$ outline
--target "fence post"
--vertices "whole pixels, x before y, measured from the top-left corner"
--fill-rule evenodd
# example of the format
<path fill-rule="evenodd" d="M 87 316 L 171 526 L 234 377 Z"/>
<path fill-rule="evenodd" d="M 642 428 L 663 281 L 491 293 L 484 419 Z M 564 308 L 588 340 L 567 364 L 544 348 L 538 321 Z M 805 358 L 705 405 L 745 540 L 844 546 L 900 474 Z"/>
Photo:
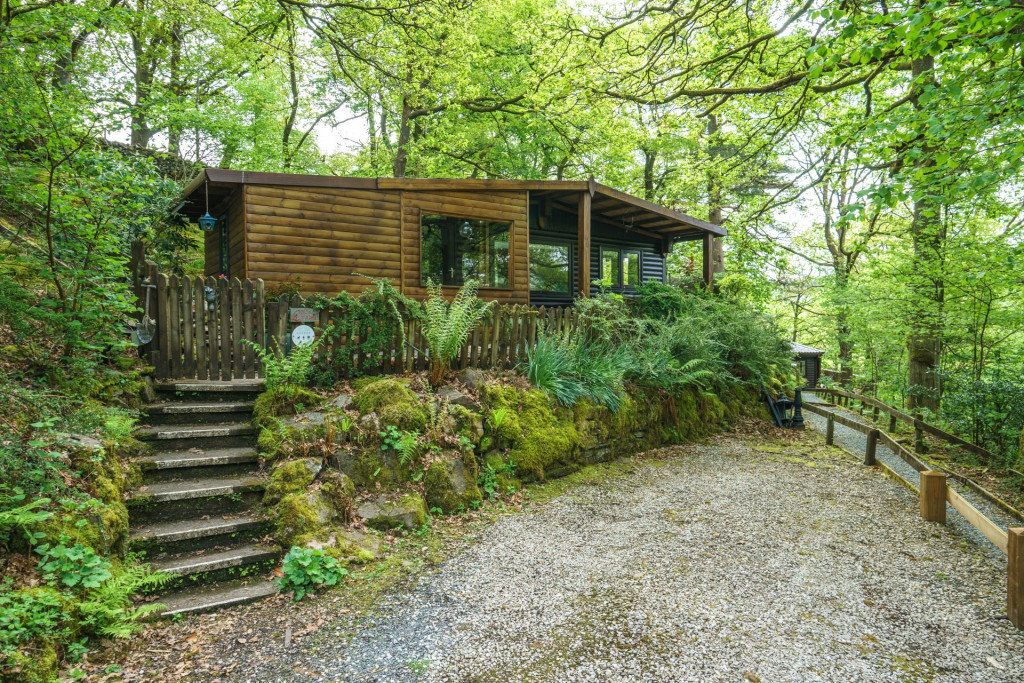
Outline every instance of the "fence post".
<path fill-rule="evenodd" d="M 868 432 L 867 436 L 864 465 L 871 466 L 876 465 L 876 457 L 877 443 L 879 436 L 879 430 L 873 429 Z"/>
<path fill-rule="evenodd" d="M 914 416 L 915 444 L 915 453 L 922 454 L 926 452 L 923 431 L 920 425 L 921 419 L 920 414 L 915 413 Z"/>
<path fill-rule="evenodd" d="M 826 445 L 834 445 L 834 437 L 835 423 L 833 414 L 828 414 L 826 420 L 827 418 L 826 433 Z"/>
<path fill-rule="evenodd" d="M 895 415 L 890 414 L 889 419 L 889 427 L 888 431 L 893 434 L 896 432 L 897 424 L 897 420 Z"/>
<path fill-rule="evenodd" d="M 946 474 L 939 472 L 926 470 L 920 473 L 920 513 L 925 520 L 944 524 L 946 520 Z"/>
<path fill-rule="evenodd" d="M 1007 591 L 1007 615 L 1011 622 L 1016 628 L 1024 630 L 1024 527 L 1008 528 Z"/>

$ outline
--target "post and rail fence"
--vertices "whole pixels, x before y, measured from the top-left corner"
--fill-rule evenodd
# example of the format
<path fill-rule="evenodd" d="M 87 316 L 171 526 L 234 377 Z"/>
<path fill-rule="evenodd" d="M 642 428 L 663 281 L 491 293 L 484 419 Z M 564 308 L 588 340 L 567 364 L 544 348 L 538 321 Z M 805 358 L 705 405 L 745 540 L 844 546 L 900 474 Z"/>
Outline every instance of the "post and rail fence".
<path fill-rule="evenodd" d="M 161 272 L 156 263 L 146 260 L 143 244 L 133 243 L 131 266 L 133 290 L 142 313 L 155 322 L 155 335 L 139 349 L 152 365 L 157 379 L 233 380 L 262 378 L 262 370 L 254 345 L 264 349 L 289 351 L 291 329 L 308 321 L 323 330 L 343 313 L 333 305 L 317 312 L 313 322 L 291 314 L 307 307 L 307 301 L 297 294 L 269 300 L 262 280 L 178 276 Z M 475 368 L 509 369 L 526 360 L 541 334 L 566 332 L 578 326 L 578 315 L 572 308 L 497 304 L 473 331 L 451 366 L 456 369 Z M 430 361 L 421 324 L 415 320 L 405 320 L 401 334 L 396 333 L 388 346 L 369 352 L 364 349 L 368 331 L 361 330 L 341 338 L 329 338 L 321 351 L 334 356 L 347 348 L 352 354 L 344 369 L 355 374 L 399 373 L 426 370 Z"/>
<path fill-rule="evenodd" d="M 956 490 L 947 484 L 947 478 L 952 479 L 971 489 L 1019 521 L 1024 522 L 1022 513 L 972 480 L 956 473 L 937 471 L 885 431 L 815 404 L 805 403 L 803 409 L 826 418 L 825 440 L 828 445 L 835 445 L 835 424 L 840 424 L 866 436 L 864 465 L 879 467 L 886 475 L 920 496 L 920 513 L 925 520 L 944 524 L 946 520 L 946 502 L 1007 556 L 1007 616 L 1016 628 L 1024 630 L 1024 526 L 1003 529 L 975 507 Z M 916 486 L 876 457 L 877 444 L 882 444 L 919 473 L 919 481 Z M 890 407 L 870 399 L 876 403 L 879 410 Z"/>

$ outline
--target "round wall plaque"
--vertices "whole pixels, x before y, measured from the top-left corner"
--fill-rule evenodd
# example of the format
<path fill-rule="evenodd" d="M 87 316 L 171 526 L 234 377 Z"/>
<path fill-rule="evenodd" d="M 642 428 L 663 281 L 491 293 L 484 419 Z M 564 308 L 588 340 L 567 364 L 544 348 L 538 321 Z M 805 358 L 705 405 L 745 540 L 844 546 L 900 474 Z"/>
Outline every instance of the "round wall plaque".
<path fill-rule="evenodd" d="M 315 332 L 309 325 L 299 325 L 292 331 L 291 335 L 292 343 L 296 346 L 305 346 L 312 343 L 315 339 Z"/>

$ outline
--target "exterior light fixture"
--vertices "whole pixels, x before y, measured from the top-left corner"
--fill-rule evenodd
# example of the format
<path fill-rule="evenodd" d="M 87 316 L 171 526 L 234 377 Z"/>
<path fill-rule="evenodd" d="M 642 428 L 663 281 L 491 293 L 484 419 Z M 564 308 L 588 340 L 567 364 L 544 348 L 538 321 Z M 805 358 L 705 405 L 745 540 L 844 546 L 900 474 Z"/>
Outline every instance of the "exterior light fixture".
<path fill-rule="evenodd" d="M 467 238 L 471 237 L 473 231 L 471 223 L 467 220 L 461 225 L 461 233 L 462 237 Z"/>
<path fill-rule="evenodd" d="M 217 219 L 209 213 L 208 179 L 205 182 L 206 213 L 197 219 L 201 229 L 207 232 L 212 231 L 216 227 Z"/>

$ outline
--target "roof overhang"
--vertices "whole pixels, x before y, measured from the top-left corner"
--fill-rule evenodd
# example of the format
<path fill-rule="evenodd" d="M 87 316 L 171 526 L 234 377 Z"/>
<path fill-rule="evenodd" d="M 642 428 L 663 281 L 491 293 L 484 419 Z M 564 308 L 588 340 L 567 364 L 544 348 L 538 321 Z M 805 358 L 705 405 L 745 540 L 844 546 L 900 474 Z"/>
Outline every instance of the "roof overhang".
<path fill-rule="evenodd" d="M 727 229 L 676 210 L 628 194 L 593 181 L 416 178 L 367 178 L 243 171 L 213 168 L 207 168 L 189 183 L 183 192 L 182 213 L 193 220 L 205 212 L 207 195 L 212 211 L 240 186 L 247 184 L 366 190 L 453 191 L 465 192 L 481 191 L 531 191 L 531 197 L 552 202 L 575 213 L 580 192 L 589 192 L 592 197 L 592 220 L 633 233 L 664 240 L 668 243 L 700 239 L 707 235 L 718 237 L 727 236 Z"/>

